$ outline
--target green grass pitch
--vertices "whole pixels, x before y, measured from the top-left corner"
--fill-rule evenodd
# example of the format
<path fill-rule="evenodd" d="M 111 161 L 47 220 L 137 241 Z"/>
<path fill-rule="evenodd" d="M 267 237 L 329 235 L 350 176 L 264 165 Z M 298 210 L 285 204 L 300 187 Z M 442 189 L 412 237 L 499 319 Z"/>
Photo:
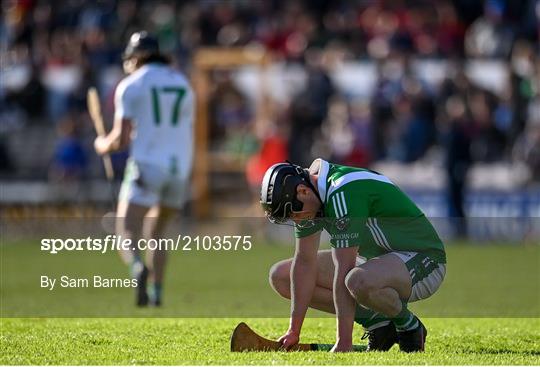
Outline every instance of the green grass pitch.
<path fill-rule="evenodd" d="M 396 345 L 390 352 L 354 353 L 337 355 L 326 352 L 312 352 L 230 353 L 228 339 L 232 329 L 240 319 L 6 319 L 2 321 L 1 353 L 0 364 L 82 364 L 86 365 L 113 364 L 155 364 L 159 365 L 182 364 L 256 364 L 343 365 L 408 364 L 467 365 L 471 364 L 508 365 L 540 365 L 539 320 L 521 319 L 426 319 L 425 323 L 429 329 L 427 351 L 422 354 L 408 355 L 400 353 Z M 332 341 L 334 334 L 334 319 L 307 319 L 303 334 L 303 341 Z M 247 320 L 257 331 L 270 337 L 277 337 L 286 329 L 288 320 L 281 318 Z M 355 333 L 356 342 L 360 342 L 361 331 L 357 329 Z"/>
<path fill-rule="evenodd" d="M 131 290 L 96 291 L 92 289 L 59 291 L 53 296 L 37 286 L 37 276 L 43 272 L 90 274 L 97 271 L 118 276 L 125 275 L 125 271 L 115 254 L 74 254 L 44 255 L 35 250 L 35 243 L 5 243 L 0 246 L 2 262 L 0 364 L 87 364 L 92 365 L 161 364 L 166 365 L 221 364 L 362 365 L 385 364 L 469 365 L 473 364 L 512 365 L 540 365 L 539 277 L 540 253 L 538 246 L 448 246 L 449 271 L 442 289 L 431 299 L 412 305 L 421 316 L 429 331 L 425 354 L 401 354 L 396 346 L 388 353 L 356 353 L 335 355 L 326 352 L 229 353 L 229 336 L 238 322 L 245 321 L 260 334 L 270 338 L 277 338 L 286 330 L 288 302 L 277 297 L 267 285 L 266 272 L 272 262 L 292 255 L 292 248 L 284 246 L 263 246 L 245 256 L 221 254 L 172 254 L 168 270 L 163 309 L 134 310 Z M 311 311 L 303 329 L 302 342 L 332 343 L 335 335 L 335 320 Z M 355 344 L 363 344 L 361 328 L 355 327 Z M 216 303 L 226 311 L 214 318 L 207 317 L 215 312 Z M 253 309 L 273 317 L 258 318 Z M 227 273 L 240 282 L 225 282 Z M 93 313 L 101 317 L 81 317 Z M 258 296 L 245 300 L 251 293 Z"/>

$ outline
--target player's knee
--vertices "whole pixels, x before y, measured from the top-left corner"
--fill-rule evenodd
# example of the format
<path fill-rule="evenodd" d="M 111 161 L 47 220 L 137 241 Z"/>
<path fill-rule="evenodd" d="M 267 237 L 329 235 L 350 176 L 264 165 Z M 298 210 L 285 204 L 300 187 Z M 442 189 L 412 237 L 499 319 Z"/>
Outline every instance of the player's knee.
<path fill-rule="evenodd" d="M 275 264 L 270 268 L 269 275 L 269 280 L 270 284 L 274 290 L 284 298 L 290 298 L 290 260 L 284 260 Z"/>
<path fill-rule="evenodd" d="M 350 293 L 354 297 L 358 300 L 361 300 L 369 297 L 369 294 L 375 290 L 376 288 L 374 283 L 366 271 L 360 268 L 353 268 L 347 275 L 345 279 L 345 284 Z"/>
<path fill-rule="evenodd" d="M 353 269 L 346 275 L 345 280 L 345 284 L 350 293 L 355 297 L 356 297 L 356 293 L 355 288 L 356 290 L 357 277 L 356 270 L 358 269 Z"/>

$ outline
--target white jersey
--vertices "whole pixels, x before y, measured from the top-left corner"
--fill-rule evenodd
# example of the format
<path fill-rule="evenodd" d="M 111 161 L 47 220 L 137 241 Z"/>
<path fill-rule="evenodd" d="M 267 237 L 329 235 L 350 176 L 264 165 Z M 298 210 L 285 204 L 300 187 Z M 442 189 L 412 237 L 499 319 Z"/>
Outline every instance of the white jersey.
<path fill-rule="evenodd" d="M 181 73 L 164 64 L 152 63 L 142 67 L 120 82 L 115 92 L 115 119 L 123 118 L 132 120 L 134 129 L 131 144 L 131 158 L 136 162 L 154 165 L 180 178 L 187 178 L 190 174 L 192 165 L 193 147 L 194 93 L 186 77 Z"/>

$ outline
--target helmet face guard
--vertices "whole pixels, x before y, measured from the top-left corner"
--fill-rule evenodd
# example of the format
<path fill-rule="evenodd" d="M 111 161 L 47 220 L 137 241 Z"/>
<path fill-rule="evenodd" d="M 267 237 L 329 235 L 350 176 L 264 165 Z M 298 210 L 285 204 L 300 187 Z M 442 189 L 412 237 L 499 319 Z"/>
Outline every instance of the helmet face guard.
<path fill-rule="evenodd" d="M 280 224 L 288 224 L 292 225 L 290 218 L 293 212 L 297 212 L 303 210 L 303 203 L 298 200 L 296 191 L 298 184 L 303 184 L 311 188 L 320 201 L 318 192 L 311 182 L 308 170 L 288 162 L 275 164 L 266 171 L 261 188 L 261 195 L 260 202 L 268 219 L 273 223 Z M 307 226 L 311 227 L 316 224 L 314 220 L 307 220 L 302 222 L 299 226 L 303 227 Z"/>

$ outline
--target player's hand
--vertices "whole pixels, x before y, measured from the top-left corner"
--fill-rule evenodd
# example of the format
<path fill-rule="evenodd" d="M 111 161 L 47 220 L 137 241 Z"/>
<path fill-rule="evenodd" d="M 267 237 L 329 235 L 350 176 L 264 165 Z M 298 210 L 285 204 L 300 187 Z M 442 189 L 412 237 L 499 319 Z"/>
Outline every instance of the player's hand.
<path fill-rule="evenodd" d="M 101 136 L 98 136 L 94 141 L 94 148 L 97 154 L 102 155 L 106 153 L 107 152 L 106 141 L 105 137 Z"/>
<path fill-rule="evenodd" d="M 296 332 L 291 330 L 288 330 L 283 336 L 278 339 L 278 342 L 282 344 L 282 347 L 286 350 L 288 350 L 295 345 L 299 343 L 299 333 Z"/>
<path fill-rule="evenodd" d="M 337 353 L 335 352 L 352 352 L 353 350 L 352 343 L 344 343 L 339 341 L 332 347 L 331 352 Z"/>

